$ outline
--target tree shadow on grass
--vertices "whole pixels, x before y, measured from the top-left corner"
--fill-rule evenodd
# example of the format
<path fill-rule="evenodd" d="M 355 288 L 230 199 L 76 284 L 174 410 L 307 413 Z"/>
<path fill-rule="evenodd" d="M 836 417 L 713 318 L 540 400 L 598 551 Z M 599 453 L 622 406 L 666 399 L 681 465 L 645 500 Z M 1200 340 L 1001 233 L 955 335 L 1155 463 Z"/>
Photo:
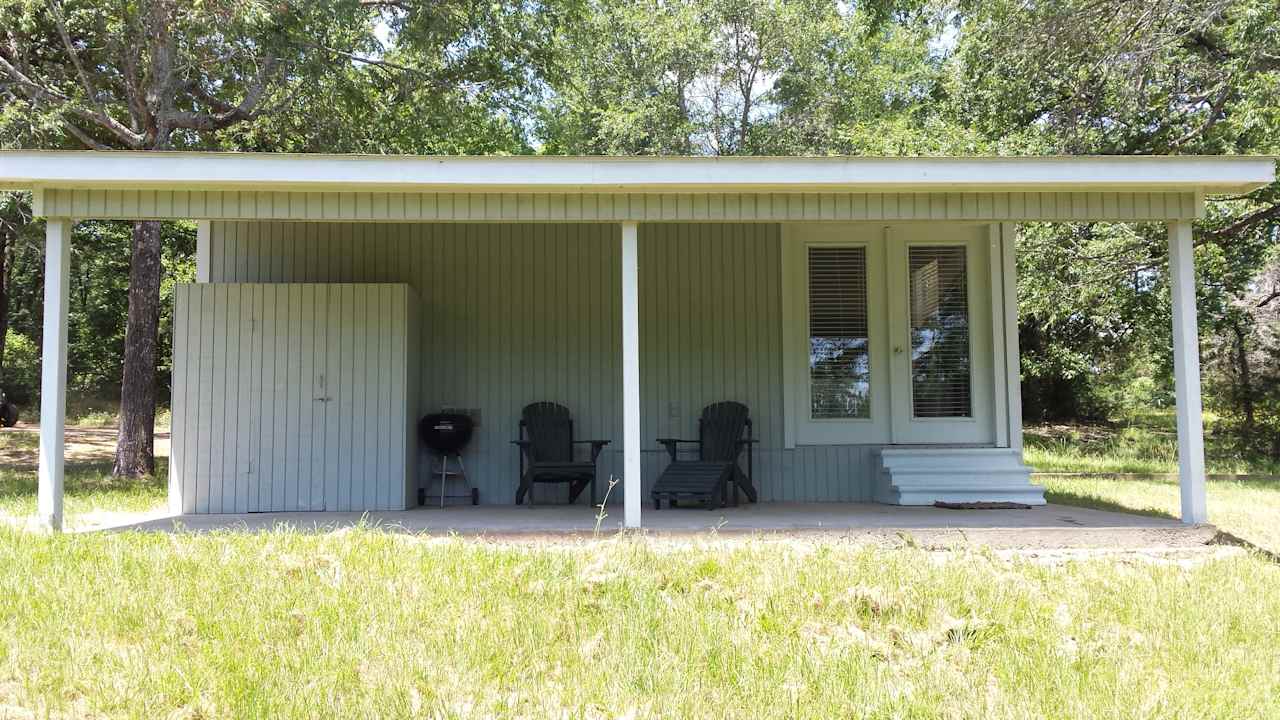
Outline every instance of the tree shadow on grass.
<path fill-rule="evenodd" d="M 1045 498 L 1048 503 L 1065 505 L 1154 517 L 1170 519 L 1180 519 L 1175 515 L 1155 507 L 1136 507 L 1119 503 L 1115 501 L 1092 494 L 1046 489 Z"/>
<path fill-rule="evenodd" d="M 1045 498 L 1048 503 L 1083 507 L 1100 510 L 1126 513 L 1178 520 L 1180 516 L 1151 507 L 1141 508 L 1125 505 L 1095 495 L 1057 490 L 1045 490 Z M 1240 547 L 1253 552 L 1273 563 L 1280 564 L 1280 554 L 1232 533 L 1224 531 L 1219 528 L 1207 544 L 1212 545 L 1227 545 Z"/>
<path fill-rule="evenodd" d="M 157 458 L 155 475 L 138 478 L 117 478 L 112 476 L 112 461 L 70 462 L 66 464 L 64 484 L 64 496 L 68 498 L 87 498 L 112 493 L 124 495 L 142 495 L 162 493 L 166 490 L 168 479 L 168 462 L 166 458 Z M 38 483 L 38 475 L 36 469 L 21 465 L 0 464 L 0 507 L 16 512 L 29 505 L 30 511 L 34 512 Z"/>

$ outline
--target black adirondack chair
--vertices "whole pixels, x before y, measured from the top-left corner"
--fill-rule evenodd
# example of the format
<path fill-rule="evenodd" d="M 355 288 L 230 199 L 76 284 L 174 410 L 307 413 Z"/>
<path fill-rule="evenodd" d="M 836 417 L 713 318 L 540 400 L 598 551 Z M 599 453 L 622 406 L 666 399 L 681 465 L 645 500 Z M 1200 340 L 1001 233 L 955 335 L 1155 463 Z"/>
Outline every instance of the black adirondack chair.
<path fill-rule="evenodd" d="M 569 483 L 569 503 L 575 502 L 583 490 L 590 485 L 592 506 L 596 503 L 596 462 L 601 451 L 610 442 L 606 440 L 574 440 L 573 423 L 569 410 L 563 406 L 552 402 L 535 402 L 523 408 L 519 425 L 519 439 L 512 442 L 520 448 L 520 481 L 516 496 L 516 504 L 522 504 L 527 494 L 533 505 L 532 487 L 536 483 Z M 575 448 L 579 445 L 590 445 L 590 461 L 576 460 Z"/>
<path fill-rule="evenodd" d="M 752 461 L 751 447 L 756 442 L 752 435 L 752 424 L 747 406 L 736 402 L 720 402 L 705 407 L 699 421 L 699 437 L 696 441 L 660 437 L 657 441 L 665 447 L 672 460 L 656 482 L 651 491 L 655 509 L 660 509 L 663 499 L 673 508 L 679 501 L 688 499 L 699 500 L 709 509 L 725 506 L 730 500 L 730 492 L 736 505 L 738 489 L 742 490 L 751 502 L 757 502 L 757 495 L 751 479 Z M 678 451 L 681 444 L 697 445 L 698 454 L 697 460 L 681 459 Z M 743 471 L 738 462 L 745 449 L 748 469 Z"/>

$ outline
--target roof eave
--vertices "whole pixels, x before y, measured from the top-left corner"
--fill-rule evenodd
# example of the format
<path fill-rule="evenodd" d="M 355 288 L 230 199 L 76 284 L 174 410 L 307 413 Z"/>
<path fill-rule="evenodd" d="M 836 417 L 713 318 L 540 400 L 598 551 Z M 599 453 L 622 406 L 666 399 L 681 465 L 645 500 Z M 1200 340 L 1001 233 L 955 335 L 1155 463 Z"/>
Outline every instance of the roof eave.
<path fill-rule="evenodd" d="M 1179 191 L 1212 194 L 1249 192 L 1274 182 L 1275 159 L 1255 156 L 943 158 L 829 158 L 511 157 L 451 157 L 299 155 L 256 153 L 154 153 L 35 151 L 4 151 L 0 153 L 0 188 L 268 191 L 451 192 L 715 193 L 720 192 L 1116 192 Z"/>

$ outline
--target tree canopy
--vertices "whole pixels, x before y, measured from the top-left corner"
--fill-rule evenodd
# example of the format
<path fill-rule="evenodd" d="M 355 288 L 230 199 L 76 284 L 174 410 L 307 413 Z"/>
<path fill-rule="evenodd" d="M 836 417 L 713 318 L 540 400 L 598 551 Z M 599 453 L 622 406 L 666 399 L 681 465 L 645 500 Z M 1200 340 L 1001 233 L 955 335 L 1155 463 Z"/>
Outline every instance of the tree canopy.
<path fill-rule="evenodd" d="M 0 147 L 242 148 L 263 151 L 474 154 L 852 154 L 856 155 L 1280 153 L 1280 8 L 1271 0 L 332 0 L 317 2 L 126 0 L 105 5 L 78 0 L 0 0 Z M 1167 404 L 1171 396 L 1165 236 L 1157 224 L 1024 225 L 1019 258 L 1025 408 L 1031 416 L 1102 416 L 1125 404 Z M 1210 405 L 1225 416 L 1243 440 L 1280 455 L 1280 370 L 1276 345 L 1280 187 L 1242 197 L 1213 199 L 1196 230 L 1200 313 Z M 124 297 L 120 259 L 94 255 L 101 245 L 125 241 L 118 227 L 91 223 L 77 231 L 73 321 L 92 330 L 73 351 L 74 373 L 83 392 L 109 392 L 118 372 Z M 5 273 L 11 335 L 38 341 L 38 246 L 24 239 L 20 198 L 8 203 Z M 166 278 L 181 277 L 190 265 L 190 228 L 166 228 Z M 5 362 L 5 383 L 21 393 L 20 372 Z"/>

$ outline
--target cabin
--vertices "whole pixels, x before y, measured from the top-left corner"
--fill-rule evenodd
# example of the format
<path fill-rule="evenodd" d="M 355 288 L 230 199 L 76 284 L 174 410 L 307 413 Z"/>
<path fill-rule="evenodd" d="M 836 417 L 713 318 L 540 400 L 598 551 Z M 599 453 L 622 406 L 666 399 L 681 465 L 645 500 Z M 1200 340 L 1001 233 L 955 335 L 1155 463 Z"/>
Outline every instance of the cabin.
<path fill-rule="evenodd" d="M 1017 237 L 1021 223 L 1105 221 L 1165 224 L 1168 232 L 1183 520 L 1206 521 L 1192 230 L 1208 195 L 1245 193 L 1274 181 L 1274 161 L 1256 157 L 703 158 L 681 157 L 425 157 L 169 152 L 0 151 L 0 187 L 33 190 L 35 212 L 47 220 L 39 500 L 42 522 L 61 526 L 68 255 L 72 225 L 79 219 L 191 219 L 198 227 L 197 280 L 176 287 L 170 508 L 174 514 L 404 510 L 464 482 L 482 504 L 580 504 L 585 512 L 602 497 L 570 482 L 523 483 L 541 444 L 536 427 L 521 422 L 531 404 L 552 403 L 567 410 L 574 439 L 601 441 L 567 460 L 591 465 L 583 479 L 618 482 L 609 501 L 636 528 L 653 509 L 673 461 L 697 463 L 697 447 L 668 451 L 668 439 L 698 439 L 704 409 L 725 402 L 744 407 L 750 419 L 723 484 L 722 501 L 930 504 L 937 502 L 1044 503 L 1022 457 L 1017 311 Z M 441 415 L 466 418 L 471 434 L 441 486 L 441 459 L 421 441 L 420 420 Z"/>

